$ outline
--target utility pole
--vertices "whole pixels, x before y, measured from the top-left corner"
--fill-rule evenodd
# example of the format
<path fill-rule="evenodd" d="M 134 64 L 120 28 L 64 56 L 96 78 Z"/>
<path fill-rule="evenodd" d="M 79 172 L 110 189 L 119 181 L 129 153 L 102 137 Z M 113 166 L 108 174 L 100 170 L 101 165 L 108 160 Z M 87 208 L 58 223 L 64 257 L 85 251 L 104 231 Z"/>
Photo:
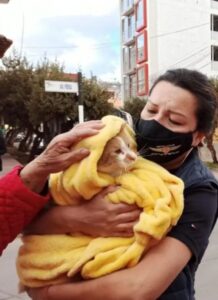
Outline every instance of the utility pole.
<path fill-rule="evenodd" d="M 80 72 L 78 72 L 78 100 L 78 107 L 79 123 L 85 122 L 84 121 L 84 107 L 82 97 L 82 73 Z"/>

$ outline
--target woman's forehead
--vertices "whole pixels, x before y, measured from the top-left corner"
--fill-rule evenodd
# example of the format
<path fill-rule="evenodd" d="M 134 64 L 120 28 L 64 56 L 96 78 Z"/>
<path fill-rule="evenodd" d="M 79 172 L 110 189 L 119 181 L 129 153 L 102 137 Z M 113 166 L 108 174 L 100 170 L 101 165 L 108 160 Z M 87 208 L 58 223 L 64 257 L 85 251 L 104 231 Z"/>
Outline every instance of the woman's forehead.
<path fill-rule="evenodd" d="M 161 81 L 156 85 L 152 91 L 147 102 L 155 106 L 161 107 L 165 107 L 166 109 L 173 110 L 177 111 L 178 113 L 182 111 L 187 112 L 195 112 L 197 107 L 197 101 L 196 97 L 192 93 L 187 90 L 180 87 L 176 86 L 171 83 L 165 81 Z"/>

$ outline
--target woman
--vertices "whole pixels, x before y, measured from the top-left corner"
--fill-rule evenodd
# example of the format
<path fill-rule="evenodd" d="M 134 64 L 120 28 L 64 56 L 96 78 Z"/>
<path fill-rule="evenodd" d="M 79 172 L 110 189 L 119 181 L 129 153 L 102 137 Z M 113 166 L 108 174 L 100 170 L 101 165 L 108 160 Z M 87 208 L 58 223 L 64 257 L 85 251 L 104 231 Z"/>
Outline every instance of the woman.
<path fill-rule="evenodd" d="M 127 269 L 93 280 L 72 284 L 67 284 L 29 291 L 29 295 L 36 300 L 76 299 L 105 300 L 117 299 L 122 300 L 132 299 L 139 300 L 152 300 L 156 299 L 167 300 L 175 299 L 182 300 L 194 300 L 194 285 L 195 273 L 207 246 L 209 237 L 217 219 L 218 205 L 218 183 L 210 172 L 199 159 L 197 147 L 212 127 L 217 107 L 216 95 L 206 76 L 198 72 L 184 69 L 170 70 L 158 78 L 151 89 L 149 99 L 141 114 L 141 119 L 137 121 L 135 127 L 139 149 L 143 156 L 159 163 L 167 169 L 184 180 L 185 186 L 185 209 L 179 222 L 160 243 L 153 247 L 135 267 Z M 66 213 L 65 221 L 68 225 L 73 217 Z M 55 221 L 51 216 L 50 221 L 55 227 Z"/>

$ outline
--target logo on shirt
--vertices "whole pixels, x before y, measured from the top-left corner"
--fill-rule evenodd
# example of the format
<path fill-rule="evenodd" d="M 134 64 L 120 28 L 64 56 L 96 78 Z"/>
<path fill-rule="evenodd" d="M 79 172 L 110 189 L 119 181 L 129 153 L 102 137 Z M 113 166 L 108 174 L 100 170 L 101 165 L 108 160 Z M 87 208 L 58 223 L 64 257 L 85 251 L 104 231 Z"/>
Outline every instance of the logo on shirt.
<path fill-rule="evenodd" d="M 182 146 L 180 145 L 165 145 L 167 146 L 162 146 L 150 147 L 148 148 L 154 152 L 158 153 L 162 153 L 162 154 L 166 155 L 174 151 L 179 149 Z"/>

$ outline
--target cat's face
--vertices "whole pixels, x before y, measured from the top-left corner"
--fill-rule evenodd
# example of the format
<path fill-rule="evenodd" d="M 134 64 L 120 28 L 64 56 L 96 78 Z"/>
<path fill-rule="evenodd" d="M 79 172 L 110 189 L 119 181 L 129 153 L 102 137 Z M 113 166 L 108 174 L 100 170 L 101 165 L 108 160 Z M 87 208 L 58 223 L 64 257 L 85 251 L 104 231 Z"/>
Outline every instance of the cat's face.
<path fill-rule="evenodd" d="M 122 132 L 120 132 L 117 136 L 108 141 L 108 142 L 105 147 L 104 151 L 98 163 L 98 171 L 109 174 L 113 176 L 118 176 L 129 170 L 135 161 L 137 157 L 137 153 L 135 148 L 132 145 L 131 141 L 129 141 L 128 137 Z"/>

